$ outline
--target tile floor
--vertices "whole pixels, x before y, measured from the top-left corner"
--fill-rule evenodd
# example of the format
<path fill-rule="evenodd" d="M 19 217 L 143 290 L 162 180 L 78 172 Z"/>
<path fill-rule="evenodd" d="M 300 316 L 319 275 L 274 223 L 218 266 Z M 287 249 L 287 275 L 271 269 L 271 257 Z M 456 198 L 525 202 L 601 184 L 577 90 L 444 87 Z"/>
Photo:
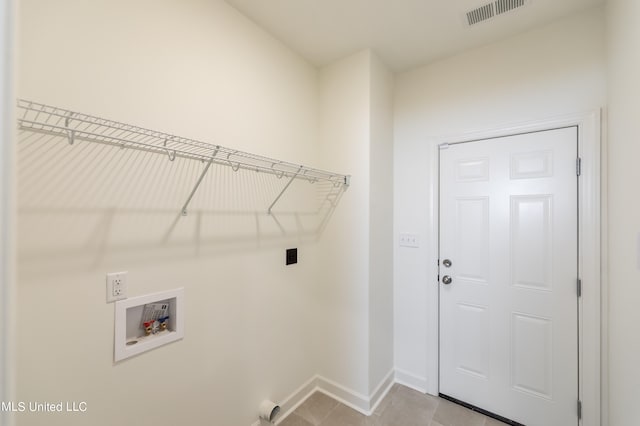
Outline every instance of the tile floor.
<path fill-rule="evenodd" d="M 317 392 L 312 395 L 292 413 L 280 423 L 280 426 L 505 426 L 505 424 L 440 398 L 429 396 L 395 383 L 392 388 L 378 406 L 372 416 L 366 416 L 336 401 L 322 393 Z"/>

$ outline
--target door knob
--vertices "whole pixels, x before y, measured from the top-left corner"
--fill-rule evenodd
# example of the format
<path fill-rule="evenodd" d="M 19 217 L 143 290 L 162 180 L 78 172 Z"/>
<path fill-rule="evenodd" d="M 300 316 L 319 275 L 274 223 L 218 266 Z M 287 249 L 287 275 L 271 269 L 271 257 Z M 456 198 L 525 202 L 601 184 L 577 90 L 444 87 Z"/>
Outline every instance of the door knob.
<path fill-rule="evenodd" d="M 450 276 L 446 275 L 444 275 L 442 279 L 442 282 L 447 285 L 451 283 L 452 282 L 452 278 Z"/>
<path fill-rule="evenodd" d="M 452 266 L 452 264 L 451 260 L 447 259 L 444 259 L 443 261 L 443 265 L 448 268 Z"/>

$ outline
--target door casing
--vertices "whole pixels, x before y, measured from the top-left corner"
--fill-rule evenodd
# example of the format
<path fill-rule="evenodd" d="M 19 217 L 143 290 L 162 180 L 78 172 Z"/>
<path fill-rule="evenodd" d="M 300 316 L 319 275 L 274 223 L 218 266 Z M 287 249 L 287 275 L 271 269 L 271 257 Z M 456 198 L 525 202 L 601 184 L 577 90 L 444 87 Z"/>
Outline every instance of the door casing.
<path fill-rule="evenodd" d="M 14 310 L 15 302 L 14 269 L 15 257 L 14 230 L 15 207 L 14 196 L 14 142 L 15 122 L 14 118 L 15 100 L 14 94 L 15 38 L 16 9 L 14 0 L 5 0 L 0 3 L 0 401 L 14 401 L 14 340 L 15 321 Z M 0 411 L 0 424 L 10 426 L 14 424 L 14 415 L 9 411 Z"/>
<path fill-rule="evenodd" d="M 439 388 L 439 284 L 437 278 L 439 211 L 439 148 L 441 144 L 466 142 L 571 126 L 578 126 L 578 154 L 581 159 L 581 173 L 578 192 L 579 222 L 578 236 L 579 242 L 579 275 L 582 282 L 582 296 L 579 300 L 579 396 L 582 403 L 582 418 L 580 424 L 584 426 L 606 426 L 607 400 L 606 395 L 607 371 L 602 362 L 604 357 L 602 339 L 606 339 L 601 330 L 602 318 L 606 318 L 606 306 L 601 303 L 606 299 L 607 289 L 601 265 L 606 259 L 605 244 L 601 244 L 607 231 L 602 225 L 602 217 L 606 212 L 601 203 L 602 193 L 601 136 L 601 111 L 596 111 L 569 115 L 488 130 L 466 133 L 449 137 L 431 139 L 432 158 L 429 181 L 430 193 L 430 204 L 433 213 L 429 220 L 429 278 L 427 294 L 428 300 L 427 337 L 428 349 L 427 370 L 428 374 L 427 393 L 438 396 Z"/>

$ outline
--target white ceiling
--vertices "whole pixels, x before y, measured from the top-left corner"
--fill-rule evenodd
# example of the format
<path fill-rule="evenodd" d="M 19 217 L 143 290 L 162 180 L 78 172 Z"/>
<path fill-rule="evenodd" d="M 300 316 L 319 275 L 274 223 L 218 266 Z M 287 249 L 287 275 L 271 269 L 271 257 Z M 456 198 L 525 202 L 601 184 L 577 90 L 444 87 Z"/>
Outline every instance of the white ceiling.
<path fill-rule="evenodd" d="M 225 0 L 230 4 L 315 65 L 323 66 L 364 48 L 373 48 L 393 70 L 399 71 L 430 62 L 442 57 L 508 37 L 602 3 L 605 0 L 531 0 L 528 5 L 472 27 L 466 27 L 463 17 L 465 12 L 490 2 L 490 0 Z"/>

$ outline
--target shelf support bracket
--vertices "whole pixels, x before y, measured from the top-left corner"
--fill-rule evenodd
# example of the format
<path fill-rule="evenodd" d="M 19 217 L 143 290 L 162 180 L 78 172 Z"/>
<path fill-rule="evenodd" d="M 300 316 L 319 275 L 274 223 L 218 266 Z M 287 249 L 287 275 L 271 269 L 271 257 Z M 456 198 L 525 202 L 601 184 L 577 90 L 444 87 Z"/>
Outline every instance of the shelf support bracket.
<path fill-rule="evenodd" d="M 219 150 L 219 146 L 218 146 L 208 162 L 205 167 L 195 185 L 188 198 L 184 204 L 181 210 L 182 216 L 187 216 L 187 210 L 188 206 L 205 176 L 213 162 L 215 156 Z"/>
<path fill-rule="evenodd" d="M 69 145 L 73 145 L 75 141 L 75 130 L 71 129 L 69 129 L 70 120 L 72 117 L 72 115 L 70 115 L 65 118 L 65 126 L 67 129 L 68 139 Z"/>
<path fill-rule="evenodd" d="M 303 168 L 303 166 L 300 166 L 297 172 L 293 174 L 291 178 L 273 202 L 269 207 L 267 212 L 270 216 L 271 215 L 272 209 L 274 206 L 282 196 Z"/>
<path fill-rule="evenodd" d="M 165 149 L 170 161 L 172 162 L 175 160 L 176 156 L 176 150 L 170 151 L 167 147 L 166 149 L 167 145 L 168 139 L 165 139 L 164 141 L 164 145 Z"/>

